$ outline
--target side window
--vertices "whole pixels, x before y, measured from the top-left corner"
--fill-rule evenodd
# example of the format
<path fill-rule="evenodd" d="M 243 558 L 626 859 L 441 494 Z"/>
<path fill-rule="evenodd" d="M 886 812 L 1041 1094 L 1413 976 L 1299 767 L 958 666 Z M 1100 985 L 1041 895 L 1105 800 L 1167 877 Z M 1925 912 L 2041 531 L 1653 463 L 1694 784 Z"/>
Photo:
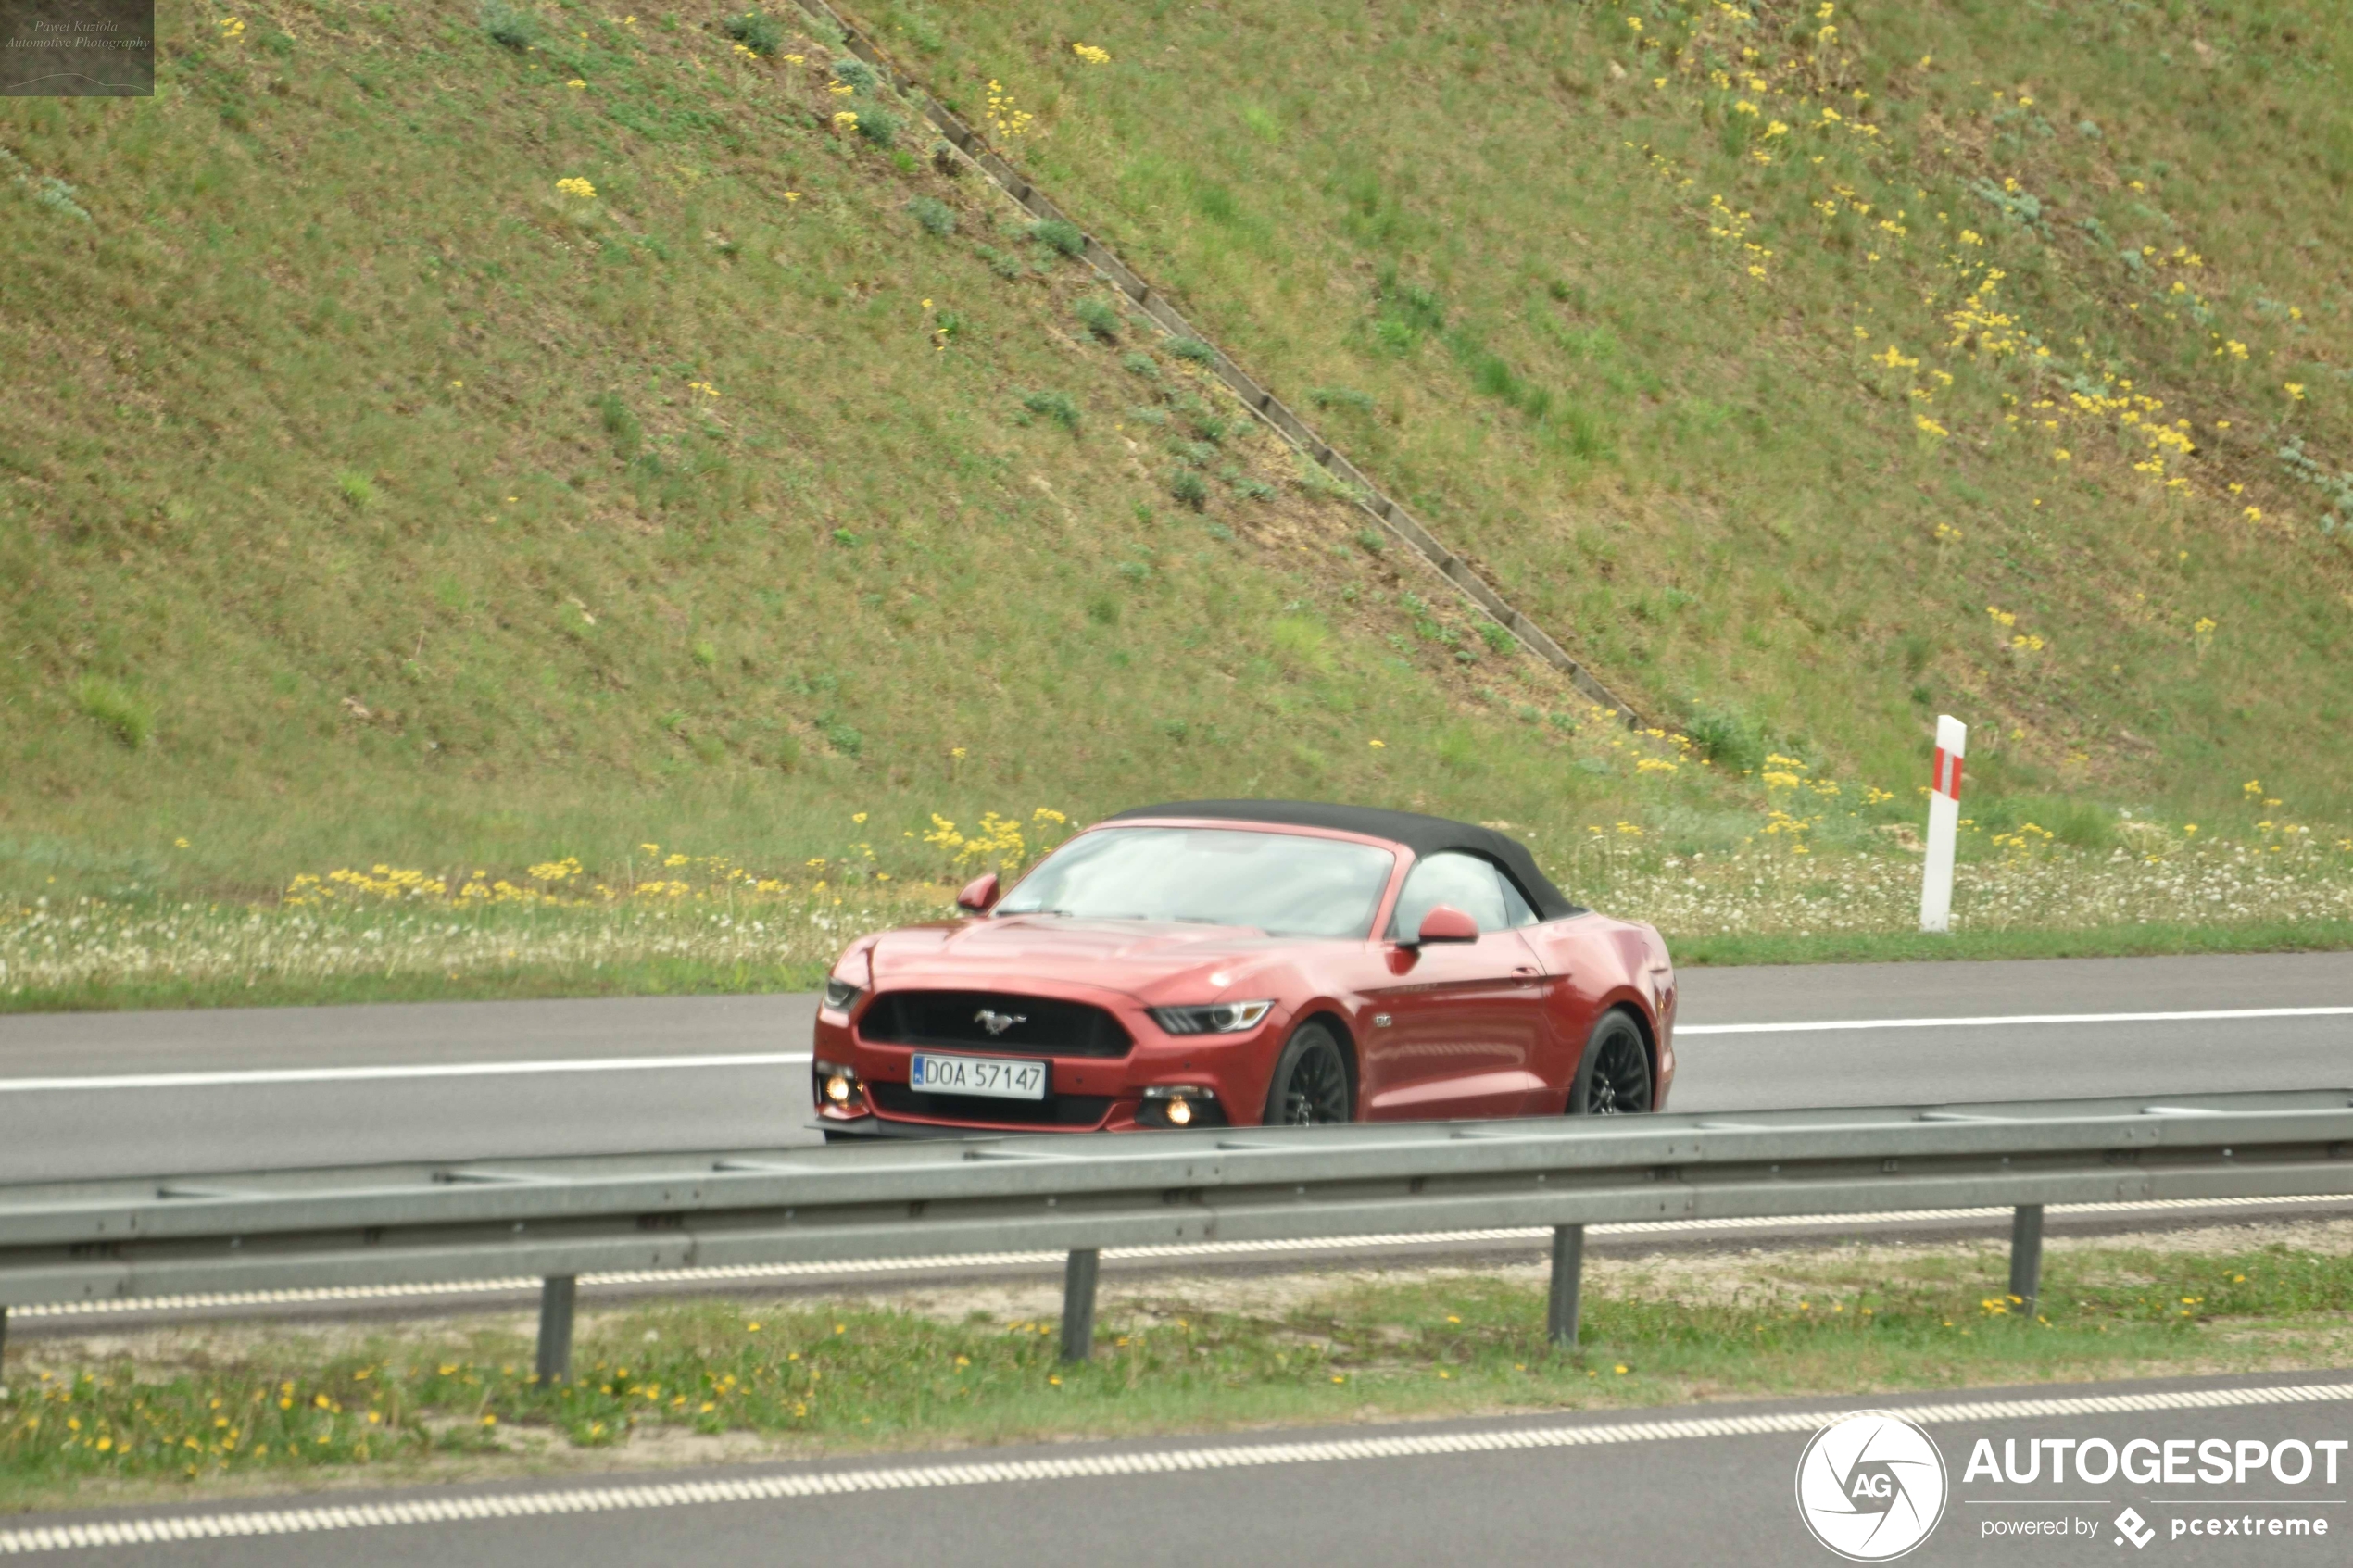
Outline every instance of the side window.
<path fill-rule="evenodd" d="M 1524 927 L 1539 923 L 1537 914 L 1508 874 L 1501 874 L 1498 878 L 1501 886 L 1508 924 L 1514 927 Z"/>
<path fill-rule="evenodd" d="M 1441 852 L 1418 860 L 1408 873 L 1390 931 L 1392 937 L 1416 932 L 1431 909 L 1444 903 L 1470 915 L 1483 933 L 1498 931 L 1521 922 L 1513 917 L 1510 903 L 1521 903 L 1515 891 L 1507 896 L 1508 884 L 1488 861 L 1466 853 Z"/>

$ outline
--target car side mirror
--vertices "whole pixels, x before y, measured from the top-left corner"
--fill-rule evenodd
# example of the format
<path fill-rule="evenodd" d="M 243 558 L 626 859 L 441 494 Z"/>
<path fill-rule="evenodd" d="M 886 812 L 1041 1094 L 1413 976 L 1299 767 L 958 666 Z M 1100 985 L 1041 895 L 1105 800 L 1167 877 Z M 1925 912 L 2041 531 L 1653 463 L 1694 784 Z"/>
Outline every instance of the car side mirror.
<path fill-rule="evenodd" d="M 1451 906 L 1441 904 L 1434 907 L 1424 917 L 1417 934 L 1417 944 L 1477 942 L 1480 934 L 1477 922 L 1466 913 Z"/>
<path fill-rule="evenodd" d="M 959 909 L 973 913 L 986 913 L 1000 898 L 1000 882 L 996 872 L 988 872 L 975 879 L 964 886 L 957 896 L 956 904 Z"/>

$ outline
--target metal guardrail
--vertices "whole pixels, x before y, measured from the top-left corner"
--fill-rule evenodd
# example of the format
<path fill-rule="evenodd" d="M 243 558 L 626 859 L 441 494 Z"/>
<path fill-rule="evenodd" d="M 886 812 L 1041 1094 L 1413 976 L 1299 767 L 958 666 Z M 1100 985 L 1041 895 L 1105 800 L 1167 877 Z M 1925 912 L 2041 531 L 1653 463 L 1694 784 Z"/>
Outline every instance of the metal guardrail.
<path fill-rule="evenodd" d="M 2353 1194 L 2353 1090 L 1740 1113 L 1017 1136 L 926 1143 L 285 1171 L 185 1180 L 120 1180 L 0 1187 L 0 1330 L 8 1305 L 274 1288 L 455 1282 L 530 1274 L 544 1278 L 539 1369 L 549 1379 L 568 1373 L 575 1276 L 588 1273 L 1049 1249 L 1068 1251 L 1063 1349 L 1075 1360 L 1090 1351 L 1098 1249 L 1107 1246 L 1304 1239 L 1481 1227 L 1551 1226 L 1554 1234 L 1549 1329 L 1556 1342 L 1575 1342 L 1583 1225 L 1642 1220 L 1831 1216 L 1895 1208 L 2013 1207 L 2012 1294 L 2038 1295 L 2042 1207 L 2050 1203 Z"/>

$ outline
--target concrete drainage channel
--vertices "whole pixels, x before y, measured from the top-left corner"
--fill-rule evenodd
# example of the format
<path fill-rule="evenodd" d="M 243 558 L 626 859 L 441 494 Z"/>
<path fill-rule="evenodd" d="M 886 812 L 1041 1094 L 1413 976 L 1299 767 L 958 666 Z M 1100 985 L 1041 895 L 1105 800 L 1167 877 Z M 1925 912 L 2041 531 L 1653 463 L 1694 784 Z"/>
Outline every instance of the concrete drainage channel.
<path fill-rule="evenodd" d="M 1643 723 L 1634 708 L 1567 651 L 1458 555 L 1447 548 L 1420 520 L 1373 484 L 1365 474 L 1180 313 L 1161 292 L 1151 287 L 1092 235 L 1087 235 L 1082 257 L 1154 323 L 1173 337 L 1190 338 L 1210 345 L 1214 371 L 1258 419 L 1352 493 L 1357 505 L 1456 590 L 1516 636 L 1527 648 L 1567 675 L 1580 692 L 1635 729 Z M 838 31 L 848 50 L 870 65 L 1004 194 L 1040 221 L 1074 221 L 1013 165 L 988 147 L 972 128 L 893 65 L 862 33 L 821 0 L 796 0 L 801 9 L 824 27 Z"/>

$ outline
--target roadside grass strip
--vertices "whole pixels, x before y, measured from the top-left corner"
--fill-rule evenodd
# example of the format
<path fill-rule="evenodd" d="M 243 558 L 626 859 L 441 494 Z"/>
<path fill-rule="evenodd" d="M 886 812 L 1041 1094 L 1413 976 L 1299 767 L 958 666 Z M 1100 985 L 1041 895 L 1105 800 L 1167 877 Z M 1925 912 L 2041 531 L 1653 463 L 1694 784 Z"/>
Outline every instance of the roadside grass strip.
<path fill-rule="evenodd" d="M 238 900 L 179 911 L 86 896 L 42 909 L 7 897 L 6 845 L 0 843 L 0 1013 L 635 995 L 730 995 L 814 990 L 836 954 L 858 936 L 944 914 L 947 887 L 898 882 L 938 874 L 910 859 L 881 884 L 842 884 L 840 901 L 817 909 L 788 897 L 717 889 L 657 909 L 588 904 L 447 910 L 427 901 L 377 900 L 328 909 Z M 1740 851 L 1701 860 L 1667 851 L 1662 838 L 1564 850 L 1539 835 L 1534 842 L 1556 881 L 1595 908 L 1657 925 L 1681 967 L 1914 960 L 2070 958 L 2336 950 L 2353 947 L 2353 850 L 2300 849 L 2289 866 L 2258 861 L 2229 844 L 2201 844 L 2163 866 L 2116 865 L 2088 851 L 2044 851 L 2032 861 L 1963 859 L 1957 872 L 1955 931 L 1932 935 L 1917 931 L 1918 863 L 1871 845 L 1836 853 L 1825 843 L 1800 859 Z"/>
<path fill-rule="evenodd" d="M 202 1539 L 287 1536 L 404 1525 L 627 1512 L 728 1503 L 1194 1472 L 1814 1432 L 1859 1407 L 1847 1404 L 1798 1411 L 1600 1423 L 1076 1455 L 1012 1461 L 900 1465 L 626 1486 L 505 1492 L 265 1511 L 195 1513 L 69 1524 L 0 1532 L 0 1554 L 13 1555 Z M 1930 1424 L 2319 1403 L 2353 1399 L 2353 1382 L 2272 1386 L 2191 1389 L 2064 1398 L 1958 1401 L 1894 1407 L 1913 1423 Z"/>
<path fill-rule="evenodd" d="M 2294 1383 L 2353 1379 L 2353 1220 L 2283 1216 L 2278 1226 L 2130 1236 L 2053 1247 L 2036 1302 L 2004 1295 L 2005 1253 L 1989 1236 L 1925 1247 L 1832 1233 L 1799 1248 L 1730 1248 L 1589 1259 L 1582 1331 L 1573 1350 L 1544 1338 L 1545 1269 L 1535 1260 L 1413 1258 L 1302 1277 L 1290 1267 L 1120 1278 L 1099 1304 L 1095 1355 L 1079 1363 L 1059 1358 L 1057 1289 L 1041 1267 L 1028 1279 L 851 1280 L 796 1298 L 613 1302 L 581 1323 L 569 1379 L 542 1384 L 522 1313 L 478 1310 L 409 1323 L 136 1327 L 116 1317 L 67 1322 L 11 1348 L 0 1433 L 0 1519 L 110 1504 L 124 1514 L 258 1512 L 245 1499 L 321 1485 L 560 1491 L 620 1473 L 711 1476 L 721 1463 L 894 1471 L 1056 1441 L 1229 1449 L 1441 1417 L 1571 1425 L 1756 1411 L 1732 1401 L 1774 1399 L 1796 1409 L 1899 1396 L 1928 1404 L 1987 1388 L 2082 1395 L 2158 1377 Z"/>
<path fill-rule="evenodd" d="M 147 1311 L 177 1311 L 539 1292 L 542 1281 L 529 1275 L 483 1280 L 155 1296 L 11 1306 L 10 1318 L 26 1320 Z M 872 1275 L 958 1269 L 1061 1267 L 1065 1253 L 1041 1249 L 659 1270 L 613 1271 L 579 1275 L 581 1286 L 690 1286 L 799 1278 Z M 1497 1227 L 1316 1238 L 1170 1244 L 1101 1248 L 1101 1257 L 1109 1262 L 1222 1258 L 1428 1246 L 1535 1244 L 1550 1239 L 1545 1227 Z M 1786 1229 L 1834 1223 L 1844 1226 L 2007 1221 L 2013 1211 L 2006 1206 L 1891 1210 L 1852 1215 L 1740 1217 L 1614 1223 L 1586 1227 L 1589 1239 L 1623 1236 Z M 2308 1195 L 2220 1198 L 2130 1200 L 2048 1206 L 2050 1216 L 2246 1209 L 2328 1202 Z"/>

